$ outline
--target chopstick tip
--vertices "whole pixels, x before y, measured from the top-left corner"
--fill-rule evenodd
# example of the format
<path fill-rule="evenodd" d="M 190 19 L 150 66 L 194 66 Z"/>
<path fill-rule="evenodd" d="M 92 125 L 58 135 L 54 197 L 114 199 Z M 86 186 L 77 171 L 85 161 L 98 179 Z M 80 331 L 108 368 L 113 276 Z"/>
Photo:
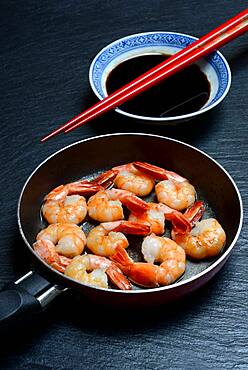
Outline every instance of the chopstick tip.
<path fill-rule="evenodd" d="M 57 135 L 58 134 L 63 131 L 63 127 L 59 127 L 59 128 L 51 132 L 47 135 L 41 138 L 41 140 L 40 140 L 42 143 L 45 142 L 51 138 Z"/>
<path fill-rule="evenodd" d="M 43 143 L 45 142 L 57 134 L 58 133 L 53 132 L 41 138 L 40 142 Z"/>

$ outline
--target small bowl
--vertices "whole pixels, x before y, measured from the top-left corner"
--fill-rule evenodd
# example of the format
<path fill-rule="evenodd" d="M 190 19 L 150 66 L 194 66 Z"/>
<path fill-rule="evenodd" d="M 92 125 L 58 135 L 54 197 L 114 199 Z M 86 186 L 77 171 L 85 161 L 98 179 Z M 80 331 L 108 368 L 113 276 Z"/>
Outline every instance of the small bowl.
<path fill-rule="evenodd" d="M 141 55 L 150 54 L 173 54 L 194 42 L 198 38 L 184 34 L 172 32 L 159 32 L 148 32 L 131 35 L 115 41 L 104 48 L 97 54 L 91 64 L 89 72 L 89 79 L 91 87 L 98 98 L 102 99 L 108 95 L 106 89 L 106 80 L 111 71 L 118 65 L 124 61 Z M 178 116 L 164 117 L 151 117 L 138 115 L 127 112 L 117 108 L 116 112 L 131 118 L 142 120 L 144 123 L 171 124 L 182 121 L 188 120 L 208 111 L 218 105 L 228 93 L 231 83 L 231 72 L 228 64 L 225 58 L 219 51 L 215 51 L 207 57 L 202 59 L 196 63 L 205 74 L 210 84 L 210 95 L 204 106 L 200 109 L 191 113 Z"/>

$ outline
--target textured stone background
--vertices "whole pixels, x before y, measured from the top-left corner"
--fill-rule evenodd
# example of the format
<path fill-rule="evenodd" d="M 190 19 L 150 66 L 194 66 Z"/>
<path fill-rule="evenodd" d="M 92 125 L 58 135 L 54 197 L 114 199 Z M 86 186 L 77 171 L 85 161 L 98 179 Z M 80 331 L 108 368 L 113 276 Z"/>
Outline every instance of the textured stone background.
<path fill-rule="evenodd" d="M 248 87 L 247 74 L 248 51 L 247 47 L 248 35 L 244 35 L 222 49 L 230 64 L 233 76 L 231 90 L 221 105 L 210 113 L 189 124 L 173 128 L 144 126 L 113 113 L 108 114 L 66 136 L 62 135 L 42 145 L 39 141 L 40 137 L 78 113 L 96 100 L 90 89 L 88 81 L 88 71 L 91 60 L 102 47 L 120 37 L 137 32 L 157 30 L 185 32 L 199 37 L 240 11 L 245 7 L 244 1 L 212 0 L 207 1 L 185 0 L 122 1 L 116 0 L 60 0 L 26 1 L 2 0 L 0 4 L 1 80 L 1 114 L 0 157 L 1 169 L 0 246 L 1 250 L 0 285 L 16 279 L 29 270 L 30 263 L 17 227 L 16 212 L 18 197 L 26 178 L 35 167 L 50 154 L 68 144 L 87 136 L 116 132 L 148 132 L 181 139 L 203 150 L 220 162 L 234 178 L 242 194 L 246 215 L 247 211 L 247 171 L 248 149 L 247 129 L 248 115 L 247 103 Z M 2 337 L 0 364 L 3 369 L 159 369 L 248 369 L 247 330 L 247 217 L 243 229 L 230 259 L 220 273 L 205 287 L 179 304 L 137 313 L 109 311 L 93 305 L 72 293 L 59 297 L 50 308 L 21 330 L 11 330 L 7 336 Z"/>

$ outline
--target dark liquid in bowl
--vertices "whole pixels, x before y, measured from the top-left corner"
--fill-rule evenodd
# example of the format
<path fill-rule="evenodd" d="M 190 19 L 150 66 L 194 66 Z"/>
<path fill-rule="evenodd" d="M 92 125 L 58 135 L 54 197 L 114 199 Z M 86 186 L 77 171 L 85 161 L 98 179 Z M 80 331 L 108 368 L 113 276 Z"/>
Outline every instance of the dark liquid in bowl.
<path fill-rule="evenodd" d="M 202 108 L 209 98 L 210 92 L 210 85 L 206 76 L 196 64 L 194 64 L 172 76 L 127 102 L 122 104 L 119 108 L 125 111 L 133 114 L 151 117 L 167 117 L 183 115 L 194 112 Z M 157 55 L 143 55 L 125 61 L 121 63 L 114 69 L 110 73 L 107 79 L 106 84 L 107 93 L 110 94 L 145 72 L 167 59 L 169 55 L 155 54 Z"/>

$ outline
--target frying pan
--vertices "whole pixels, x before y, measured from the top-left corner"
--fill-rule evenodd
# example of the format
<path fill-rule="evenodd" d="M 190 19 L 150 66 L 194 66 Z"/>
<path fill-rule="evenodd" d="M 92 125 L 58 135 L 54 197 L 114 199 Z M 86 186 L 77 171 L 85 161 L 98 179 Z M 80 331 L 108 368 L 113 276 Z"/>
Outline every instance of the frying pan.
<path fill-rule="evenodd" d="M 76 289 L 98 303 L 124 307 L 135 307 L 164 304 L 183 296 L 199 288 L 208 281 L 217 273 L 227 260 L 234 246 L 240 232 L 242 223 L 242 202 L 238 189 L 231 177 L 217 162 L 201 151 L 187 144 L 168 138 L 154 135 L 125 133 L 99 136 L 77 142 L 55 153 L 39 165 L 30 176 L 24 186 L 19 199 L 18 208 L 18 222 L 21 235 L 35 262 L 35 270 L 28 273 L 15 282 L 7 284 L 0 293 L 0 322 L 9 322 L 33 311 L 41 310 L 60 293 L 69 288 Z M 215 259 L 200 262 L 188 261 L 185 273 L 181 279 L 171 285 L 152 289 L 146 289 L 135 287 L 130 291 L 123 291 L 112 288 L 106 289 L 88 286 L 73 280 L 50 267 L 36 255 L 32 247 L 38 232 L 45 227 L 40 212 L 41 205 L 45 194 L 58 185 L 74 181 L 83 178 L 91 178 L 114 166 L 133 161 L 145 161 L 177 172 L 188 179 L 195 186 L 199 198 L 205 201 L 207 205 L 206 217 L 215 215 L 226 232 L 227 240 L 223 253 Z M 140 238 L 131 237 L 129 252 L 136 260 L 140 259 Z M 83 224 L 83 229 L 92 227 L 89 221 Z"/>

